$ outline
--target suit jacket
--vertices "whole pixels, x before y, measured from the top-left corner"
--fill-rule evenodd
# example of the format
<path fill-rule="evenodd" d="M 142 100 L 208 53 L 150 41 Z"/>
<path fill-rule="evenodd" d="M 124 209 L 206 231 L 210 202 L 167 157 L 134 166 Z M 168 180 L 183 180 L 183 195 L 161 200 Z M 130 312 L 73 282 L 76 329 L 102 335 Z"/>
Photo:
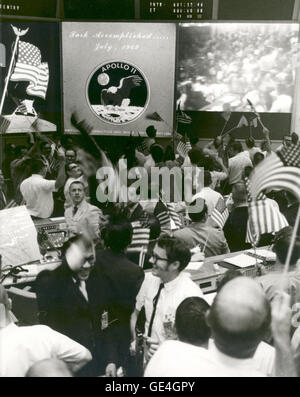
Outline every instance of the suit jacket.
<path fill-rule="evenodd" d="M 73 216 L 74 205 L 70 207 L 65 210 L 65 220 L 68 227 L 77 230 L 77 233 L 80 233 L 82 226 L 87 224 L 90 228 L 95 238 L 99 237 L 99 225 L 101 221 L 102 213 L 100 209 L 90 204 L 85 200 L 79 205 L 77 212 Z M 75 232 L 71 232 L 72 235 Z"/>
<path fill-rule="evenodd" d="M 107 286 L 110 292 L 111 299 L 109 307 L 109 311 L 113 320 L 111 328 L 114 333 L 114 339 L 118 353 L 118 363 L 126 368 L 130 342 L 130 317 L 135 307 L 136 300 L 136 296 L 144 279 L 144 271 L 137 265 L 128 259 L 124 253 L 118 253 L 108 250 L 98 250 L 96 257 L 96 268 L 106 280 Z"/>
<path fill-rule="evenodd" d="M 62 265 L 53 271 L 43 271 L 38 274 L 35 284 L 40 317 L 39 315 L 40 322 L 49 326 L 59 332 L 63 333 L 84 346 L 89 349 L 93 357 L 93 361 L 85 375 L 98 376 L 104 373 L 104 369 L 109 362 L 116 362 L 117 356 L 113 338 L 113 329 L 111 332 L 110 327 L 103 330 L 101 328 L 101 318 L 104 312 L 108 312 L 109 303 L 111 299 L 110 291 L 107 287 L 107 283 L 95 267 L 93 268 L 88 280 L 86 282 L 86 288 L 89 300 L 86 300 L 77 286 L 74 281 L 74 275 L 64 260 Z"/>

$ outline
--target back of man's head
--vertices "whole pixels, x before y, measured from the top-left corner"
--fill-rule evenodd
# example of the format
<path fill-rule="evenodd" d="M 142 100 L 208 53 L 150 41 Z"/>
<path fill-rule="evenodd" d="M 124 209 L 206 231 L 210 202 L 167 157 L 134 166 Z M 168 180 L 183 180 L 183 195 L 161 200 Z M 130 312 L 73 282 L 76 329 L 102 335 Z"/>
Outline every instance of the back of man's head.
<path fill-rule="evenodd" d="M 194 165 L 198 165 L 202 162 L 203 162 L 204 155 L 202 150 L 198 148 L 192 148 L 188 153 L 188 155 L 192 164 Z"/>
<path fill-rule="evenodd" d="M 40 174 L 45 169 L 45 165 L 41 159 L 37 158 L 38 159 L 32 159 L 31 164 L 31 170 L 32 174 Z"/>
<path fill-rule="evenodd" d="M 258 345 L 269 330 L 271 316 L 270 311 L 270 305 L 260 285 L 252 279 L 245 277 L 237 277 L 225 284 L 216 296 L 208 315 L 208 322 L 211 328 L 212 334 L 216 347 L 223 353 L 231 357 L 238 358 L 249 358 L 253 357 Z"/>
<path fill-rule="evenodd" d="M 102 235 L 104 242 L 105 246 L 109 248 L 115 252 L 120 252 L 124 251 L 131 242 L 132 238 L 133 231 L 132 226 L 126 219 L 116 217 L 111 219 L 109 223 L 107 224 L 103 230 Z"/>
<path fill-rule="evenodd" d="M 265 158 L 263 153 L 259 152 L 258 152 L 254 154 L 253 159 L 253 165 L 255 166 L 257 165 L 265 159 L 263 158 Z"/>
<path fill-rule="evenodd" d="M 178 337 L 180 341 L 199 346 L 207 346 L 210 335 L 210 329 L 207 324 L 206 319 L 206 314 L 209 308 L 208 302 L 199 297 L 189 297 L 182 301 L 178 307 L 176 311 L 175 321 L 175 325 Z"/>
<path fill-rule="evenodd" d="M 194 222 L 205 222 L 207 218 L 208 210 L 207 206 L 204 199 L 198 198 L 198 200 L 195 200 L 190 204 L 191 210 L 189 212 L 189 216 L 193 223 Z M 197 212 L 196 212 L 191 208 L 195 208 L 195 206 L 198 201 L 199 205 L 199 208 Z"/>
<path fill-rule="evenodd" d="M 250 149 L 254 147 L 255 145 L 255 141 L 252 137 L 248 137 L 250 138 L 247 138 L 245 142 L 247 147 Z"/>
<path fill-rule="evenodd" d="M 291 226 L 289 226 L 282 229 L 276 234 L 273 246 L 273 251 L 275 252 L 278 259 L 281 264 L 285 264 L 286 259 L 292 235 L 293 229 Z M 290 266 L 294 266 L 300 258 L 300 236 L 297 236 L 294 244 L 290 261 Z"/>
<path fill-rule="evenodd" d="M 62 361 L 57 359 L 47 359 L 36 362 L 29 369 L 26 374 L 26 377 L 71 377 L 73 376 L 67 365 Z"/>
<path fill-rule="evenodd" d="M 146 129 L 146 133 L 149 138 L 155 138 L 156 136 L 156 132 L 157 132 L 156 128 L 152 125 L 148 126 Z"/>
<path fill-rule="evenodd" d="M 245 183 L 241 181 L 233 185 L 232 190 L 232 198 L 235 205 L 237 205 L 242 204 L 247 202 L 247 192 L 246 188 Z"/>
<path fill-rule="evenodd" d="M 158 163 L 163 161 L 164 155 L 164 151 L 162 146 L 157 144 L 153 144 L 150 148 L 150 152 L 153 159 L 155 163 Z"/>
<path fill-rule="evenodd" d="M 239 153 L 243 151 L 242 143 L 238 141 L 235 141 L 231 146 L 232 148 L 235 153 Z"/>

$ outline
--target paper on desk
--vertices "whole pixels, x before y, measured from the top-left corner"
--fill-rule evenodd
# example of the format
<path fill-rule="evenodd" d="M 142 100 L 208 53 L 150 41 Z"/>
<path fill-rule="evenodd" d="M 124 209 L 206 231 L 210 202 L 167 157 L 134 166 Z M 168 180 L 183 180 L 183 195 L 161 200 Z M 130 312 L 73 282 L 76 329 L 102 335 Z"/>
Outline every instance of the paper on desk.
<path fill-rule="evenodd" d="M 9 265 L 15 266 L 30 262 L 39 261 L 41 257 L 37 240 L 37 232 L 29 213 L 25 206 L 20 206 L 2 210 L 0 212 L 0 253 L 2 257 L 2 267 Z"/>
<path fill-rule="evenodd" d="M 189 262 L 189 263 L 185 269 L 186 270 L 198 270 L 202 267 L 203 263 L 203 260 L 202 262 Z"/>
<path fill-rule="evenodd" d="M 246 251 L 260 256 L 267 258 L 265 259 L 272 261 L 270 260 L 276 261 L 276 254 L 273 252 L 269 250 L 263 249 L 259 249 L 253 250 L 255 249 L 251 249 Z"/>
<path fill-rule="evenodd" d="M 224 259 L 224 262 L 234 265 L 240 268 L 244 268 L 257 265 L 255 264 L 258 263 L 262 263 L 262 260 L 258 259 L 256 259 L 243 253 L 243 254 L 238 255 L 233 257 Z"/>

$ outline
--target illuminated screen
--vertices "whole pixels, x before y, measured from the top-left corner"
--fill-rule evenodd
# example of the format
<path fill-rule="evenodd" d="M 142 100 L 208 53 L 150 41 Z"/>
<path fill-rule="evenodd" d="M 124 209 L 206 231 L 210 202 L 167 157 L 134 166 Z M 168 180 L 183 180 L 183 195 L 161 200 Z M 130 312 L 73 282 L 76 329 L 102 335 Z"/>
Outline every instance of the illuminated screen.
<path fill-rule="evenodd" d="M 177 100 L 183 110 L 206 111 L 220 112 L 225 110 L 240 112 L 251 111 L 247 98 L 253 104 L 258 112 L 271 113 L 288 113 L 292 111 L 295 74 L 295 68 L 297 64 L 298 38 L 298 25 L 290 23 L 182 23 L 179 27 L 179 50 L 177 78 Z"/>
<path fill-rule="evenodd" d="M 93 133 L 101 135 L 122 135 L 126 136 L 139 133 L 144 134 L 148 125 L 154 125 L 157 130 L 158 136 L 170 136 L 172 131 L 174 100 L 175 54 L 175 24 L 159 23 L 107 23 L 65 22 L 62 29 L 64 91 L 64 123 L 66 132 L 76 132 L 70 122 L 72 112 L 76 109 L 81 119 L 86 119 L 93 127 Z"/>

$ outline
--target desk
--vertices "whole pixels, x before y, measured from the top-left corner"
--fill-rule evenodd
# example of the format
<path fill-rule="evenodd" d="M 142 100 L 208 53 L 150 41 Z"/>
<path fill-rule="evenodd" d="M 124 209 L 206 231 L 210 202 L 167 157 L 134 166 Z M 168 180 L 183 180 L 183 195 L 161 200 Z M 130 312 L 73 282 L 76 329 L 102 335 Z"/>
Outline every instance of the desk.
<path fill-rule="evenodd" d="M 246 253 L 251 250 L 246 250 L 242 251 L 234 252 L 216 256 L 207 258 L 206 257 L 202 266 L 199 270 L 185 270 L 190 273 L 192 280 L 197 283 L 203 292 L 204 293 L 208 293 L 215 292 L 217 289 L 218 283 L 222 278 L 227 270 L 235 268 L 245 275 L 249 277 L 256 277 L 256 272 L 257 270 L 255 266 L 251 266 L 244 268 L 239 268 L 232 265 L 225 265 L 224 260 L 228 258 L 232 258 L 238 255 Z M 267 272 L 271 271 L 273 266 L 275 262 L 273 261 L 268 263 L 265 267 L 265 269 Z M 257 249 L 258 254 L 262 250 L 269 250 L 268 247 L 261 247 Z"/>

